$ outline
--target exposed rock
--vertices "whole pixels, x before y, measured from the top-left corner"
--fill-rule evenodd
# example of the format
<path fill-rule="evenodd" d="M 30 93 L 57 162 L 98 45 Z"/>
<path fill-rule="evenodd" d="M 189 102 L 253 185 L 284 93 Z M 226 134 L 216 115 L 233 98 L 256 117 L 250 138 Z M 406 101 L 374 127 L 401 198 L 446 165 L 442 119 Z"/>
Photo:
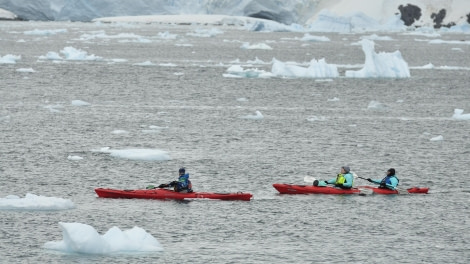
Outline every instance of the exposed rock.
<path fill-rule="evenodd" d="M 422 14 L 421 13 L 421 8 L 420 8 L 417 6 L 409 4 L 405 5 L 407 6 L 400 5 L 398 8 L 401 14 L 401 20 L 403 20 L 405 25 L 407 26 L 411 26 L 415 21 L 419 20 Z"/>

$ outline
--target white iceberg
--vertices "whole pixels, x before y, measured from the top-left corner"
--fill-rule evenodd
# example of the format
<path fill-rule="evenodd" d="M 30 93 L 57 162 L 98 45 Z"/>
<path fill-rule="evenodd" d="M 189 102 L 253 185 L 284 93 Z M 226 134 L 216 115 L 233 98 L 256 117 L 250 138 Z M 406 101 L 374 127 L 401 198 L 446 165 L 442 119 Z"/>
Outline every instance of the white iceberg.
<path fill-rule="evenodd" d="M 85 224 L 77 223 L 66 223 L 60 222 L 59 225 L 62 231 L 63 241 L 52 241 L 44 243 L 44 248 L 69 253 L 92 254 L 98 254 L 103 255 L 110 254 L 164 251 L 158 240 L 141 228 L 137 227 L 128 230 L 122 231 L 117 227 L 113 227 L 107 231 L 104 235 L 100 235 L 93 227 Z"/>
<path fill-rule="evenodd" d="M 460 120 L 470 120 L 470 113 L 468 114 L 463 114 L 464 110 L 462 109 L 454 109 L 454 113 L 452 117 L 453 119 Z"/>
<path fill-rule="evenodd" d="M 49 197 L 43 196 L 27 193 L 24 198 L 20 198 L 19 196 L 15 195 L 10 195 L 4 198 L 0 198 L 0 210 L 31 210 L 35 211 L 40 210 L 64 210 L 76 208 L 73 202 L 67 199 L 60 198 L 54 197 Z"/>
<path fill-rule="evenodd" d="M 377 54 L 374 49 L 374 42 L 368 39 L 364 39 L 359 42 L 362 44 L 362 48 L 365 54 L 365 65 L 361 70 L 357 71 L 346 71 L 345 76 L 355 78 L 406 78 L 410 77 L 410 73 L 408 65 L 406 61 L 402 57 L 400 52 L 396 51 L 392 53 L 388 53 L 382 52 Z"/>

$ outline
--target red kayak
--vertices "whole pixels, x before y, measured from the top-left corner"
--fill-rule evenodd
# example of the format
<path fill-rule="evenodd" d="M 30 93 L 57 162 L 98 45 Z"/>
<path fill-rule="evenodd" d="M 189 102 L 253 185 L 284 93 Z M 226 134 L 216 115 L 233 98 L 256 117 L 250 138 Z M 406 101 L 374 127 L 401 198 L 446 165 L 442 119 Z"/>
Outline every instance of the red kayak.
<path fill-rule="evenodd" d="M 184 193 L 176 192 L 172 190 L 164 189 L 149 189 L 127 190 L 121 190 L 105 188 L 98 188 L 94 190 L 100 198 L 122 198 L 133 199 L 131 198 L 140 199 L 170 199 L 175 200 L 198 199 L 207 199 L 230 200 L 239 200 L 248 201 L 252 198 L 252 194 L 239 192 L 235 193 L 221 193 L 199 192 Z"/>
<path fill-rule="evenodd" d="M 326 186 L 322 187 L 310 185 L 298 185 L 284 184 L 274 183 L 273 187 L 282 194 L 356 194 L 360 193 L 360 190 L 356 188 L 347 189 L 343 189 L 339 188 Z"/>
<path fill-rule="evenodd" d="M 305 185 L 301 185 L 281 184 L 277 183 L 272 186 L 281 194 L 361 194 L 361 189 L 370 189 L 373 193 L 378 194 L 397 194 L 401 193 L 397 190 L 393 190 L 375 187 L 373 186 L 358 186 L 357 188 L 347 189 L 343 189 L 334 187 L 326 186 L 323 187 L 319 186 Z M 428 193 L 429 188 L 412 187 L 406 190 L 409 193 L 424 194 Z"/>
<path fill-rule="evenodd" d="M 398 190 L 393 190 L 385 188 L 381 188 L 370 186 L 358 186 L 358 188 L 371 189 L 373 193 L 378 194 L 382 194 L 386 195 L 393 194 L 398 194 L 401 192 Z M 429 188 L 417 187 L 407 188 L 406 191 L 408 193 L 423 194 L 427 194 L 429 190 Z M 405 190 L 401 191 L 404 192 Z"/>

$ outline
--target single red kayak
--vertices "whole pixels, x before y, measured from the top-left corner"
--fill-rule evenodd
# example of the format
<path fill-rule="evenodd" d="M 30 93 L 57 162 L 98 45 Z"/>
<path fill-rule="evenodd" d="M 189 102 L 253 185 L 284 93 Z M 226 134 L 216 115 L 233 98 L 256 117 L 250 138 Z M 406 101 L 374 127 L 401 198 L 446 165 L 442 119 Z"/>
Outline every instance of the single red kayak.
<path fill-rule="evenodd" d="M 104 188 L 96 188 L 95 191 L 99 197 L 104 198 L 122 198 L 133 199 L 131 198 L 140 199 L 170 199 L 174 200 L 197 199 L 207 199 L 230 200 L 241 200 L 248 201 L 252 198 L 252 194 L 239 192 L 235 193 L 221 193 L 199 192 L 184 193 L 176 192 L 172 190 L 164 189 L 149 189 L 127 190 L 123 190 Z"/>
<path fill-rule="evenodd" d="M 327 186 L 323 187 L 310 185 L 300 185 L 282 184 L 276 183 L 272 186 L 281 194 L 353 194 L 360 193 L 360 190 L 356 188 L 347 189 L 343 189 L 334 187 Z"/>
<path fill-rule="evenodd" d="M 401 192 L 398 190 L 393 190 L 385 188 L 380 188 L 372 186 L 358 186 L 358 188 L 372 189 L 373 193 L 380 194 L 388 195 L 391 194 L 398 194 Z M 423 194 L 427 194 L 429 190 L 429 188 L 419 187 L 414 187 L 406 189 L 407 194 L 408 193 Z"/>

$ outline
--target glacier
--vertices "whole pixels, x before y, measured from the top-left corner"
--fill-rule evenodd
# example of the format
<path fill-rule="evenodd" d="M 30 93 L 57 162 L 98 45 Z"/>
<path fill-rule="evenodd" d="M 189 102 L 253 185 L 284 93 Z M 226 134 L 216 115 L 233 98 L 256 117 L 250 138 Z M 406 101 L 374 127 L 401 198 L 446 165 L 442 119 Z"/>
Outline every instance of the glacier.
<path fill-rule="evenodd" d="M 344 27 L 348 27 L 355 22 L 364 23 L 371 19 L 377 21 L 381 24 L 396 23 L 394 17 L 399 16 L 406 26 L 412 25 L 416 27 L 450 27 L 454 25 L 470 24 L 470 0 L 411 0 L 404 2 L 400 0 L 298 0 L 283 1 L 263 0 L 199 0 L 195 1 L 181 0 L 155 0 L 151 1 L 137 0 L 130 2 L 126 0 L 34 0 L 0 0 L 0 19 L 13 19 L 43 21 L 77 21 L 88 22 L 98 18 L 109 17 L 132 16 L 179 15 L 217 15 L 250 17 L 274 21 L 288 25 L 294 24 L 307 25 L 312 24 L 312 31 L 316 31 L 324 25 L 314 22 L 319 20 L 324 22 L 333 17 L 339 31 L 344 31 Z"/>

